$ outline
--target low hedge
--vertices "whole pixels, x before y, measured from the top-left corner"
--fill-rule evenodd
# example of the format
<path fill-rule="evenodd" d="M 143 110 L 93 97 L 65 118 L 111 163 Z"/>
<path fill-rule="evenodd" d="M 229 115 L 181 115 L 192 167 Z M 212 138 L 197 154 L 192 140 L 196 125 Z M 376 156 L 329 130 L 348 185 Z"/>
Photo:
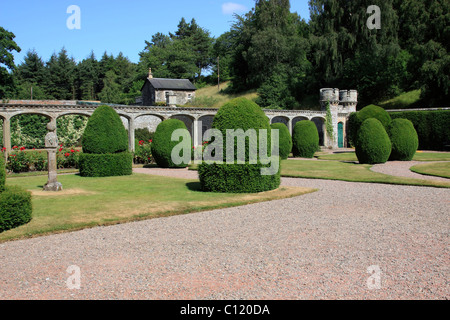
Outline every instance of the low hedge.
<path fill-rule="evenodd" d="M 294 127 L 293 134 L 292 138 L 293 142 L 292 152 L 294 157 L 313 158 L 315 153 L 319 148 L 319 136 L 317 128 L 314 122 L 309 120 L 303 120 L 296 123 Z"/>
<path fill-rule="evenodd" d="M 120 152 L 122 153 L 108 154 L 95 154 L 81 153 L 79 156 L 79 161 L 80 175 L 84 177 L 104 177 L 111 176 L 132 175 L 132 170 L 133 154 L 129 152 Z"/>
<path fill-rule="evenodd" d="M 370 164 L 385 163 L 389 158 L 391 151 L 391 143 L 388 135 L 381 122 L 374 118 L 369 118 L 363 122 L 358 131 L 356 142 L 355 152 L 360 164 Z"/>
<path fill-rule="evenodd" d="M 419 142 L 418 141 L 418 136 L 411 121 L 404 119 L 399 118 L 393 120 L 388 127 L 387 132 L 390 138 L 392 146 L 392 150 L 389 159 L 391 161 L 411 161 L 415 154 L 417 150 Z"/>
<path fill-rule="evenodd" d="M 2 232 L 19 226 L 28 223 L 32 218 L 32 212 L 31 193 L 17 186 L 6 186 L 3 192 L 0 193 L 0 232 Z"/>
<path fill-rule="evenodd" d="M 275 175 L 261 175 L 261 168 L 265 166 L 261 164 L 251 164 L 247 163 L 243 164 L 227 164 L 225 163 L 221 164 L 204 162 L 198 166 L 198 173 L 200 180 L 202 190 L 209 192 L 238 193 L 253 193 L 267 191 L 277 189 L 280 184 L 280 169 Z"/>
<path fill-rule="evenodd" d="M 429 150 L 444 151 L 450 144 L 450 110 L 434 110 L 428 111 L 424 110 L 422 111 L 410 111 L 394 112 L 390 113 L 392 119 L 400 118 L 407 119 L 411 121 L 417 133 L 419 142 L 419 150 Z"/>
<path fill-rule="evenodd" d="M 279 156 L 284 160 L 288 158 L 292 150 L 292 146 L 293 144 L 291 136 L 288 127 L 283 123 L 274 123 L 270 125 L 272 129 L 278 129 L 279 131 Z"/>

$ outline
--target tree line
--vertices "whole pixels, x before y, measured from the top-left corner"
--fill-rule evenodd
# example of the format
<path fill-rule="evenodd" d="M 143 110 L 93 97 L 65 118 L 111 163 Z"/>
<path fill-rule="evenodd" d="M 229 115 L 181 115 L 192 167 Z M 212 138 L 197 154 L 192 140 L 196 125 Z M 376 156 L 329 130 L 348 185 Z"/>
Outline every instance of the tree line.
<path fill-rule="evenodd" d="M 311 95 L 317 96 L 320 88 L 329 87 L 359 90 L 360 106 L 381 101 L 411 90 L 420 89 L 423 106 L 445 106 L 449 98 L 450 76 L 449 46 L 450 42 L 450 2 L 446 0 L 309 0 L 310 20 L 306 21 L 296 13 L 290 13 L 290 0 L 256 0 L 254 8 L 244 15 L 236 15 L 230 30 L 215 38 L 193 18 L 189 23 L 182 17 L 174 33 L 164 34 L 159 32 L 153 35 L 139 54 L 139 63 L 133 63 L 121 53 L 115 57 L 106 53 L 98 60 L 93 53 L 77 64 L 64 48 L 45 63 L 34 50 L 27 53 L 23 62 L 15 67 L 11 52 L 21 50 L 14 41 L 14 34 L 0 27 L 0 98 L 29 99 L 33 87 L 33 99 L 62 99 L 99 100 L 103 102 L 133 104 L 151 68 L 154 77 L 191 79 L 198 87 L 219 81 L 230 81 L 229 91 L 236 93 L 252 89 L 258 92 L 257 103 L 263 107 L 288 109 L 299 108 L 303 99 Z M 381 14 L 381 29 L 370 29 L 366 26 L 370 15 L 366 9 L 372 5 L 379 6 Z"/>

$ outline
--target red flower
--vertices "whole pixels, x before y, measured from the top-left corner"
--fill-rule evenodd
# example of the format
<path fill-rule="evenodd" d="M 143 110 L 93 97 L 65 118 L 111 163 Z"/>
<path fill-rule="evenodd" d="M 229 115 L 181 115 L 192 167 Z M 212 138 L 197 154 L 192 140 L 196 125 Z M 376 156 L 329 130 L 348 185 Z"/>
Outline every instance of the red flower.
<path fill-rule="evenodd" d="M 26 149 L 25 147 L 21 147 L 20 150 L 22 151 Z"/>
<path fill-rule="evenodd" d="M 60 144 L 60 147 L 63 147 L 63 144 Z"/>
<path fill-rule="evenodd" d="M 149 142 L 152 143 L 152 139 L 150 139 Z"/>
<path fill-rule="evenodd" d="M 71 153 L 74 153 L 76 151 L 73 149 L 71 149 Z"/>
<path fill-rule="evenodd" d="M 64 149 L 62 148 L 60 148 L 59 151 L 60 152 Z"/>
<path fill-rule="evenodd" d="M 17 146 L 13 146 L 12 150 L 13 149 L 17 149 L 18 147 Z"/>
<path fill-rule="evenodd" d="M 3 146 L 2 151 L 6 151 L 6 147 L 4 147 Z"/>
<path fill-rule="evenodd" d="M 141 139 L 139 142 L 140 145 L 143 145 L 144 143 L 143 139 L 142 141 Z"/>
<path fill-rule="evenodd" d="M 32 150 L 35 150 L 35 148 L 32 148 Z"/>
<path fill-rule="evenodd" d="M 65 153 L 65 156 L 68 157 L 70 156 L 70 153 Z"/>

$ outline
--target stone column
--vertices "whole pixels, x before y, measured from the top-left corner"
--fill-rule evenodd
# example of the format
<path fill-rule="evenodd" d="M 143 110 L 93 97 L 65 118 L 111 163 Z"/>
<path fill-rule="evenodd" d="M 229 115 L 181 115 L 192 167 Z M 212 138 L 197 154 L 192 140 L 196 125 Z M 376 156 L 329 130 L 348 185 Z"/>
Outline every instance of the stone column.
<path fill-rule="evenodd" d="M 5 154 L 6 159 L 11 150 L 11 136 L 10 121 L 10 117 L 6 115 L 3 121 L 3 147 L 7 148 L 6 149 Z"/>
<path fill-rule="evenodd" d="M 62 184 L 57 181 L 57 161 L 56 154 L 58 146 L 58 141 L 56 133 L 56 120 L 52 119 L 47 125 L 48 132 L 45 138 L 45 147 L 47 151 L 48 155 L 48 181 L 44 187 L 44 191 L 58 191 L 62 190 Z"/>
<path fill-rule="evenodd" d="M 199 120 L 196 118 L 194 118 L 193 123 L 193 145 L 196 146 L 202 143 L 200 142 L 199 141 L 199 124 L 200 122 L 201 125 L 201 121 L 199 122 Z"/>
<path fill-rule="evenodd" d="M 128 120 L 128 129 L 129 147 L 129 152 L 134 152 L 135 150 L 135 127 L 134 118 L 130 117 Z"/>
<path fill-rule="evenodd" d="M 292 118 L 288 118 L 288 122 L 287 124 L 291 137 L 293 133 L 292 122 L 293 119 Z"/>

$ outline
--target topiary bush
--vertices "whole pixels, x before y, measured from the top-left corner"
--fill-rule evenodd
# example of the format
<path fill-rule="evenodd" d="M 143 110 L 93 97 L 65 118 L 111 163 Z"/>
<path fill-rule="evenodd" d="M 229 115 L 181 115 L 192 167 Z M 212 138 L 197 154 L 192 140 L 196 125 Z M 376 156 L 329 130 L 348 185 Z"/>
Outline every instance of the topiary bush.
<path fill-rule="evenodd" d="M 5 186 L 6 174 L 5 164 L 3 157 L 0 157 L 0 232 L 2 232 L 19 226 L 29 222 L 32 217 L 32 212 L 31 193 L 17 186 Z"/>
<path fill-rule="evenodd" d="M 416 131 L 411 121 L 404 119 L 399 118 L 392 120 L 388 127 L 387 132 L 390 138 L 392 146 L 392 150 L 390 155 L 389 160 L 407 161 L 411 161 L 415 154 L 417 150 L 419 143 L 418 136 Z"/>
<path fill-rule="evenodd" d="M 0 232 L 2 232 L 19 226 L 28 223 L 32 218 L 32 212 L 31 193 L 17 186 L 7 186 L 4 191 L 0 195 Z"/>
<path fill-rule="evenodd" d="M 120 118 L 120 117 L 114 109 L 108 106 L 98 106 L 88 121 L 82 137 L 82 147 L 84 153 L 101 154 L 124 152 L 128 150 L 128 139 L 127 132 Z"/>
<path fill-rule="evenodd" d="M 1 155 L 0 156 L 0 193 L 4 191 L 5 189 L 6 177 L 6 173 L 4 156 L 3 154 Z"/>
<path fill-rule="evenodd" d="M 127 151 L 128 147 L 128 136 L 120 117 L 114 109 L 108 106 L 100 106 L 94 112 L 88 121 L 82 137 L 82 145 L 83 153 L 79 155 L 78 163 L 80 171 L 80 175 L 86 177 L 103 177 L 107 176 L 132 175 L 132 167 L 133 155 Z"/>
<path fill-rule="evenodd" d="M 184 163 L 178 164 L 173 163 L 171 156 L 172 150 L 175 146 L 179 144 L 179 141 L 171 141 L 171 137 L 173 132 L 177 129 L 182 129 L 187 130 L 186 126 L 184 122 L 178 119 L 168 119 L 161 122 L 157 127 L 153 138 L 152 147 L 151 147 L 153 156 L 156 163 L 159 167 L 168 168 L 185 168 L 189 163 Z M 191 153 L 191 150 L 188 151 Z"/>
<path fill-rule="evenodd" d="M 278 129 L 279 131 L 279 154 L 280 158 L 284 160 L 288 158 L 292 150 L 292 146 L 293 144 L 292 140 L 291 135 L 287 126 L 283 123 L 275 123 L 271 124 L 271 129 Z"/>
<path fill-rule="evenodd" d="M 380 121 L 386 130 L 388 126 L 391 121 L 391 118 L 388 112 L 384 109 L 378 106 L 374 105 L 368 105 L 356 113 L 350 114 L 349 118 L 348 129 L 348 138 L 351 145 L 355 146 L 356 142 L 357 136 L 358 131 L 362 123 L 366 120 L 370 118 L 374 118 Z"/>
<path fill-rule="evenodd" d="M 391 151 L 391 143 L 387 133 L 380 121 L 374 118 L 369 118 L 363 122 L 358 131 L 356 142 L 355 152 L 360 164 L 370 164 L 385 163 L 389 158 Z"/>
<path fill-rule="evenodd" d="M 271 156 L 271 129 L 269 121 L 266 115 L 256 103 L 245 98 L 236 98 L 223 105 L 218 111 L 213 121 L 212 128 L 219 130 L 222 134 L 223 140 L 223 163 L 216 163 L 204 162 L 199 165 L 198 171 L 203 192 L 204 191 L 236 193 L 251 193 L 272 190 L 278 188 L 280 184 L 280 165 L 277 172 L 271 175 L 262 175 L 261 170 L 265 167 L 271 166 L 263 164 L 259 161 L 259 142 L 260 136 L 259 129 L 266 129 L 267 135 L 267 156 Z M 245 153 L 241 160 L 245 163 L 238 163 L 238 144 L 236 138 L 231 145 L 234 149 L 234 158 L 228 160 L 234 163 L 226 163 L 227 158 L 232 150 L 227 150 L 227 137 L 226 132 L 229 130 L 242 130 L 245 134 L 250 128 L 256 131 L 257 144 L 256 151 L 258 159 L 257 164 L 250 163 L 250 158 L 249 137 L 245 138 Z M 279 157 L 270 159 L 273 161 L 279 161 Z"/>
<path fill-rule="evenodd" d="M 317 128 L 314 122 L 307 120 L 303 120 L 296 123 L 294 127 L 293 134 L 292 138 L 293 142 L 292 152 L 294 157 L 313 158 L 315 153 L 319 148 L 319 136 Z"/>

